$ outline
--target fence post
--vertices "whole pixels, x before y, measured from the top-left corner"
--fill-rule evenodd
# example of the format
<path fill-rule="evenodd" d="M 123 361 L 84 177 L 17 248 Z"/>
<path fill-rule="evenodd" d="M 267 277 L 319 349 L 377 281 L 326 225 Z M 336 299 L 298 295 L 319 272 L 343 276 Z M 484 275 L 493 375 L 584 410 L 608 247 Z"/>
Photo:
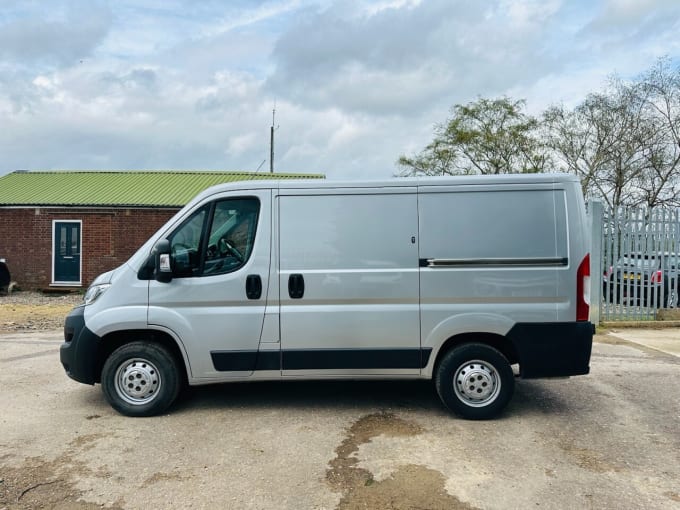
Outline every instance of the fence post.
<path fill-rule="evenodd" d="M 602 281 L 603 269 L 602 240 L 604 211 L 603 202 L 596 200 L 589 201 L 588 213 L 590 236 L 590 283 L 591 287 L 590 292 L 590 320 L 593 324 L 598 325 L 600 321 L 600 314 L 602 298 Z"/>

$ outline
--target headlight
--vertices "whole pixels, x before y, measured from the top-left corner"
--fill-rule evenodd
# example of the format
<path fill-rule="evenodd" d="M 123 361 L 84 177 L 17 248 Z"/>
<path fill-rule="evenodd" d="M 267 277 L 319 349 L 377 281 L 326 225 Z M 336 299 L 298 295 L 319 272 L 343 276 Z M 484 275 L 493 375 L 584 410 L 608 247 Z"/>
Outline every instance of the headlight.
<path fill-rule="evenodd" d="M 84 297 L 84 304 L 88 305 L 92 303 L 107 290 L 110 286 L 110 284 L 101 284 L 95 285 L 89 287 Z"/>

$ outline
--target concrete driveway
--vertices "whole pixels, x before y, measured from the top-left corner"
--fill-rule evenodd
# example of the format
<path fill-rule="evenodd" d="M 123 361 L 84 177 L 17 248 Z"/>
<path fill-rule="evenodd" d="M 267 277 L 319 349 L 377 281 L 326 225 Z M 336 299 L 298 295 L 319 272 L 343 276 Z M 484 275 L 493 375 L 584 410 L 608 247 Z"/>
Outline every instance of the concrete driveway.
<path fill-rule="evenodd" d="M 680 357 L 632 342 L 646 332 L 630 331 L 597 337 L 589 376 L 558 380 L 518 381 L 516 394 L 503 418 L 486 422 L 467 422 L 446 414 L 429 382 L 306 382 L 236 384 L 191 389 L 167 416 L 134 420 L 117 415 L 105 402 L 99 387 L 83 386 L 66 378 L 58 362 L 59 332 L 0 335 L 0 508 L 236 508 L 278 509 L 391 508 L 452 509 L 489 508 L 598 508 L 680 508 Z M 680 331 L 672 329 L 675 339 L 680 343 Z"/>

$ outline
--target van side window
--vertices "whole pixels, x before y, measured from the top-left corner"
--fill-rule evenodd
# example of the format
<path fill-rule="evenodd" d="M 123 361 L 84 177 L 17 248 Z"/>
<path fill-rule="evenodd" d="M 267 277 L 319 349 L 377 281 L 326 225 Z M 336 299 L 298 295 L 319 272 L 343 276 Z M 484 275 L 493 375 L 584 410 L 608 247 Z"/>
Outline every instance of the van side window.
<path fill-rule="evenodd" d="M 252 197 L 229 199 L 215 202 L 202 207 L 191 216 L 173 233 L 169 237 L 174 277 L 207 276 L 222 274 L 237 270 L 247 262 L 253 250 L 260 206 L 259 199 Z"/>
<path fill-rule="evenodd" d="M 241 267 L 249 259 L 254 243 L 260 204 L 256 198 L 245 198 L 220 201 L 215 204 L 214 212 L 208 240 L 203 275 L 221 274 L 233 271 Z"/>

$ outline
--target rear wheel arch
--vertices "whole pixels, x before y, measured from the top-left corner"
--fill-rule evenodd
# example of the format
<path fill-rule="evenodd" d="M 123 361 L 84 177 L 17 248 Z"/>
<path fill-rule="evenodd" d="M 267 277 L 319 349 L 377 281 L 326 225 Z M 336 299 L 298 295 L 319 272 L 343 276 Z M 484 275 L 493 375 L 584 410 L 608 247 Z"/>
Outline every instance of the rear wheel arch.
<path fill-rule="evenodd" d="M 445 355 L 453 349 L 462 345 L 472 343 L 488 345 L 499 351 L 508 361 L 510 365 L 520 363 L 519 357 L 514 345 L 510 339 L 502 335 L 485 332 L 474 332 L 455 335 L 446 340 L 437 351 L 437 355 L 433 367 L 433 377 L 437 371 L 440 364 Z"/>

